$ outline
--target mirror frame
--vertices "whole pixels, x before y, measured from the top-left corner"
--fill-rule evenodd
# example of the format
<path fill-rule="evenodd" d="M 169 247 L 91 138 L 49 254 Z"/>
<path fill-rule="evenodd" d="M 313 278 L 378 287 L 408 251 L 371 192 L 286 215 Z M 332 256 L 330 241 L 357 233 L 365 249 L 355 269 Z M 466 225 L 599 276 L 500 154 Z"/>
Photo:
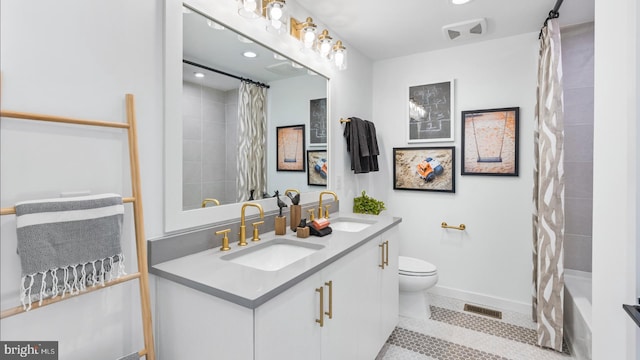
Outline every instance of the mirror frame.
<path fill-rule="evenodd" d="M 264 30 L 261 21 L 250 21 L 238 15 L 236 6 L 227 0 L 165 0 L 164 37 L 164 133 L 165 140 L 164 153 L 164 226 L 166 233 L 209 226 L 213 224 L 230 221 L 240 216 L 241 203 L 184 211 L 182 209 L 182 125 L 180 121 L 169 121 L 169 119 L 182 119 L 181 99 L 182 93 L 182 25 L 182 11 L 183 3 L 215 21 L 296 62 L 327 78 L 327 118 L 330 119 L 330 74 L 334 73 L 326 63 L 306 57 L 299 49 L 299 43 L 291 37 L 274 35 Z M 301 193 L 301 204 L 317 201 L 319 194 L 323 190 Z M 262 205 L 265 211 L 277 210 L 276 202 L 271 199 L 264 199 L 255 201 Z M 328 133 L 330 133 L 331 121 L 327 121 Z M 331 140 L 328 138 L 328 149 Z"/>

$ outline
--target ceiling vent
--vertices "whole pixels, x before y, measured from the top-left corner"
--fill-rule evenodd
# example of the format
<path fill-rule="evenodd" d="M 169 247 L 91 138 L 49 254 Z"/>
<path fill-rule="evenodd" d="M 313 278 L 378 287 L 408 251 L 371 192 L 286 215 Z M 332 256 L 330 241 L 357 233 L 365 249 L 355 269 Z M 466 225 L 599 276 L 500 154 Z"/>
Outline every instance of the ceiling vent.
<path fill-rule="evenodd" d="M 279 75 L 288 76 L 297 76 L 302 74 L 306 72 L 306 69 L 296 68 L 292 66 L 290 60 L 281 62 L 266 66 L 265 69 L 271 72 Z"/>
<path fill-rule="evenodd" d="M 474 38 L 482 36 L 486 33 L 487 29 L 487 24 L 485 18 L 480 18 L 482 19 L 477 19 L 446 25 L 442 27 L 443 34 L 447 40 L 459 40 L 463 39 Z"/>

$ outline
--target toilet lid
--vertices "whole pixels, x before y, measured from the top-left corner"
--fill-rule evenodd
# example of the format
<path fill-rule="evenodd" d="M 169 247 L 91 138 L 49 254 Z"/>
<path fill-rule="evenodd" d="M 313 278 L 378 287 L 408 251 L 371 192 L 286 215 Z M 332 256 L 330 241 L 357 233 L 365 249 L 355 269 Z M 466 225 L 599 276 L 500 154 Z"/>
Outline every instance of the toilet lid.
<path fill-rule="evenodd" d="M 437 267 L 430 263 L 423 260 L 404 256 L 399 256 L 399 273 L 405 275 L 431 275 L 437 273 Z"/>

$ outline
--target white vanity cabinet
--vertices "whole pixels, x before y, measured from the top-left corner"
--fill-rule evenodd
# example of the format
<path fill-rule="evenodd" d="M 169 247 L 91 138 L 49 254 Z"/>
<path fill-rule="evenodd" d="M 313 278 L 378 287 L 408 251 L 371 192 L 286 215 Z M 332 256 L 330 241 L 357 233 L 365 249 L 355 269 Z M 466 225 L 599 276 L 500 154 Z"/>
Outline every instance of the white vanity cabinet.
<path fill-rule="evenodd" d="M 398 322 L 398 227 L 394 224 L 385 231 L 327 265 L 297 263 L 300 266 L 318 270 L 299 282 L 258 306 L 251 308 L 192 288 L 158 276 L 155 283 L 156 313 L 155 322 L 159 360 L 191 359 L 278 360 L 296 359 L 313 360 L 373 360 Z M 179 269 L 186 272 L 189 266 L 199 273 L 206 273 L 213 260 L 205 254 L 176 262 L 171 265 L 157 266 L 165 271 Z M 331 241 L 358 241 L 358 233 L 341 232 L 332 236 Z M 276 278 L 283 274 L 274 272 L 268 276 Z M 198 261 L 206 258 L 206 265 Z M 326 243 L 328 249 L 335 244 Z M 259 286 L 265 283 L 259 280 Z"/>
<path fill-rule="evenodd" d="M 370 241 L 324 269 L 259 307 L 255 311 L 255 360 L 303 359 L 307 360 L 374 359 L 398 322 L 398 288 L 397 255 L 398 242 L 393 229 Z M 318 323 L 321 315 L 320 302 L 321 291 L 323 296 L 323 324 Z M 381 266 L 387 258 L 389 265 Z"/>

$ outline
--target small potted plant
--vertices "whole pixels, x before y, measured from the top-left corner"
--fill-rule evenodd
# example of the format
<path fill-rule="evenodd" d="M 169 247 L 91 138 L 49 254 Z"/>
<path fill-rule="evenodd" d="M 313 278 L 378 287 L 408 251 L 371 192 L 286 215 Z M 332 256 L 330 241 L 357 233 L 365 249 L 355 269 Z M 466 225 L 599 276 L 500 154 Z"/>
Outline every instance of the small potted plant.
<path fill-rule="evenodd" d="M 384 202 L 371 197 L 366 195 L 366 193 L 363 189 L 361 196 L 354 198 L 353 212 L 355 213 L 379 215 L 381 211 L 386 210 Z"/>

